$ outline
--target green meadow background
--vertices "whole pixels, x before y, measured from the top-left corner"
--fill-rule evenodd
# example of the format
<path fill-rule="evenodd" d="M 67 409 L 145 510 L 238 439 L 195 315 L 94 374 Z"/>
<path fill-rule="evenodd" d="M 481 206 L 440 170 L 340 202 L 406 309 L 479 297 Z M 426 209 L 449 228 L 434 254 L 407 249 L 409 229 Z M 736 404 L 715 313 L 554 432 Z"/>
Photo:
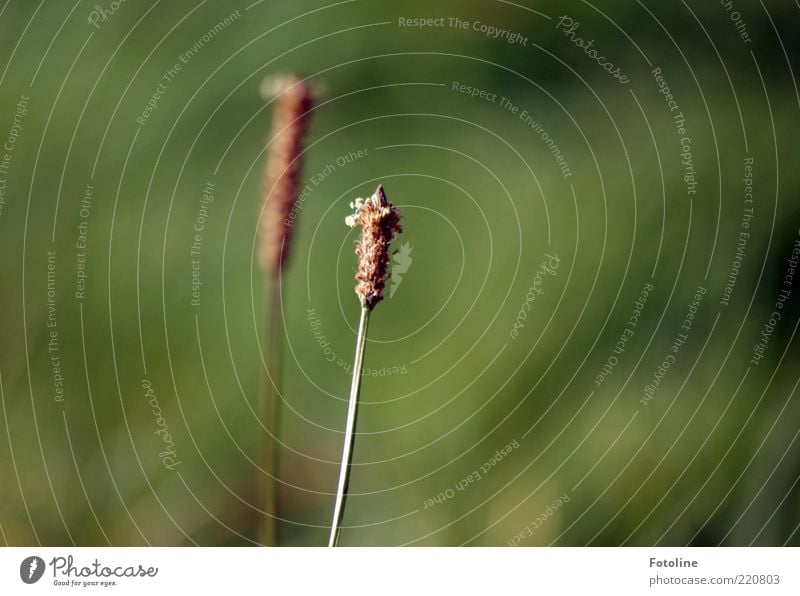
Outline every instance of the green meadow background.
<path fill-rule="evenodd" d="M 382 184 L 403 213 L 405 232 L 397 241 L 411 261 L 393 295 L 377 307 L 371 321 L 353 470 L 341 542 L 346 545 L 800 545 L 797 333 L 799 280 L 786 284 L 799 234 L 797 146 L 799 6 L 790 2 L 543 2 L 487 0 L 459 2 L 172 1 L 75 2 L 8 0 L 0 7 L 0 140 L 7 145 L 0 216 L 0 384 L 0 540 L 9 545 L 254 545 L 252 506 L 264 373 L 263 338 L 268 300 L 256 258 L 261 179 L 272 108 L 258 93 L 263 78 L 297 70 L 324 92 L 312 114 L 298 216 L 280 296 L 285 325 L 280 479 L 281 545 L 325 545 L 337 478 L 358 306 L 353 288 L 355 232 L 343 225 L 350 201 Z M 658 67 L 680 109 L 671 111 L 653 73 Z M 594 58 L 601 55 L 630 79 L 625 85 L 605 71 Z M 439 18 L 444 26 L 402 27 L 400 19 Z M 486 35 L 482 23 L 518 37 Z M 678 134 L 674 115 L 685 116 L 685 133 Z"/>

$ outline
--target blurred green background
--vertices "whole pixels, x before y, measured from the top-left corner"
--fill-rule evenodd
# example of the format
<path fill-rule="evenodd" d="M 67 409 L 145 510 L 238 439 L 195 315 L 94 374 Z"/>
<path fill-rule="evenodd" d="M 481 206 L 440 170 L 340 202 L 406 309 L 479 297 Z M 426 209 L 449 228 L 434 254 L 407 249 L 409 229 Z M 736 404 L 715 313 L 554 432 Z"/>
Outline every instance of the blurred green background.
<path fill-rule="evenodd" d="M 394 294 L 373 313 L 365 366 L 355 457 L 343 545 L 800 545 L 797 332 L 799 287 L 783 283 L 798 236 L 797 66 L 800 6 L 789 2 L 505 2 L 381 2 L 191 1 L 57 2 L 9 0 L 0 8 L 0 140 L 15 139 L 2 167 L 0 357 L 0 539 L 8 545 L 253 545 L 251 500 L 262 428 L 258 415 L 264 372 L 262 342 L 268 302 L 256 261 L 261 179 L 272 108 L 258 93 L 263 77 L 296 70 L 326 90 L 312 116 L 304 173 L 305 194 L 281 294 L 285 321 L 280 544 L 321 545 L 326 542 L 340 455 L 358 304 L 353 288 L 355 232 L 343 225 L 352 198 L 370 195 L 379 181 L 402 211 L 411 262 Z M 789 292 L 757 365 L 750 362 L 782 289 Z M 671 112 L 652 72 L 658 67 L 680 108 Z M 676 356 L 649 400 L 642 397 L 668 355 Z M 175 465 L 166 468 L 161 427 L 171 434 Z M 698 286 L 706 290 L 690 326 L 682 329 Z M 594 60 L 599 54 L 630 79 L 624 85 Z M 653 285 L 635 326 L 628 324 L 646 284 Z M 752 202 L 746 203 L 745 162 L 752 158 Z M 419 17 L 445 19 L 423 29 L 402 25 Z M 193 258 L 202 284 L 193 306 Z M 518 37 L 486 35 L 482 23 Z M 56 396 L 54 364 L 63 380 L 63 396 Z M 673 116 L 684 114 L 686 132 L 679 135 Z M 460 84 L 486 92 L 482 98 L 458 90 Z M 191 253 L 201 215 L 199 254 Z M 597 56 L 575 43 L 592 39 Z M 610 375 L 596 381 L 613 356 Z M 540 269 L 555 256 L 558 269 Z"/>

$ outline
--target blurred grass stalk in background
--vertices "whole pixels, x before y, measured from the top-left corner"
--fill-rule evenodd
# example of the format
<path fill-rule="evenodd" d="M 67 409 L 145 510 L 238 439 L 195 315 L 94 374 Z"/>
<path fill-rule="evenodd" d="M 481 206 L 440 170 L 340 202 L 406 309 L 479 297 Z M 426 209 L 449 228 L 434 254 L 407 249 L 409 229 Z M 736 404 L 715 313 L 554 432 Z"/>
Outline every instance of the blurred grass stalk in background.
<path fill-rule="evenodd" d="M 280 467 L 278 440 L 280 421 L 280 371 L 282 364 L 281 355 L 284 331 L 281 298 L 282 279 L 296 217 L 295 210 L 302 166 L 304 140 L 313 103 L 312 92 L 307 83 L 294 74 L 284 77 L 269 79 L 262 84 L 262 95 L 275 101 L 271 134 L 268 146 L 263 192 L 260 264 L 265 273 L 265 296 L 269 296 L 268 326 L 265 337 L 266 363 L 263 411 L 264 430 L 260 458 L 260 468 L 257 472 L 255 518 L 261 506 L 266 506 L 261 522 L 254 522 L 254 530 L 260 526 L 259 538 L 263 545 L 278 546 L 278 517 L 280 513 L 278 482 Z"/>

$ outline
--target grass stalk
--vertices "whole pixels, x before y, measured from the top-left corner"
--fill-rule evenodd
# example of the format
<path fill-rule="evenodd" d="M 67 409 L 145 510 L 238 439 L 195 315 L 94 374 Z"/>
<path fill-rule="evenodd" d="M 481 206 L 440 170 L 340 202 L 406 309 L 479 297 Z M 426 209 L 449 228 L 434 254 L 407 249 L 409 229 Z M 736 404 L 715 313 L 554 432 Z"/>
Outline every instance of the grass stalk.
<path fill-rule="evenodd" d="M 278 546 L 279 493 L 278 474 L 280 463 L 278 444 L 278 433 L 280 426 L 280 403 L 281 397 L 279 393 L 282 361 L 283 331 L 283 320 L 281 302 L 281 284 L 282 278 L 280 272 L 276 272 L 266 277 L 267 292 L 270 296 L 269 311 L 269 323 L 265 336 L 265 349 L 266 369 L 264 377 L 264 385 L 262 409 L 262 418 L 265 429 L 261 441 L 259 465 L 262 471 L 258 476 L 256 504 L 264 509 L 263 514 L 256 510 L 259 520 L 256 525 L 258 529 L 258 541 L 264 546 Z"/>
<path fill-rule="evenodd" d="M 370 309 L 362 307 L 357 337 L 352 379 L 348 405 L 347 417 L 341 463 L 332 523 L 328 546 L 333 547 L 338 545 L 345 504 L 348 494 L 350 474 L 354 447 L 354 439 L 361 382 L 361 374 L 365 349 Z"/>

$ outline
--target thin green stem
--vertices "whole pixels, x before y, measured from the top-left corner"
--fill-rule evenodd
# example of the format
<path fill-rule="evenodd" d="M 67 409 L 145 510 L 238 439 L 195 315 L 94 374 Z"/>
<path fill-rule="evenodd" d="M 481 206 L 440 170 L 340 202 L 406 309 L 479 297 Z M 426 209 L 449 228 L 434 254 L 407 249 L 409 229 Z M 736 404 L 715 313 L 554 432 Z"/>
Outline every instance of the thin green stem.
<path fill-rule="evenodd" d="M 366 340 L 370 309 L 363 307 L 359 325 L 353 369 L 353 374 L 348 405 L 348 409 L 339 479 L 328 547 L 333 547 L 338 545 L 339 538 L 345 503 L 348 493 L 350 473 L 353 453 L 355 429 L 357 416 L 357 410 L 361 381 L 361 374 Z"/>
<path fill-rule="evenodd" d="M 279 391 L 280 383 L 281 355 L 283 343 L 283 321 L 281 305 L 281 277 L 279 272 L 267 277 L 267 294 L 270 294 L 269 315 L 270 320 L 265 339 L 266 349 L 265 355 L 267 368 L 264 382 L 263 423 L 266 430 L 262 435 L 260 455 L 260 466 L 263 472 L 259 471 L 256 493 L 257 507 L 264 506 L 264 513 L 259 516 L 260 510 L 255 510 L 261 521 L 255 525 L 259 528 L 259 542 L 266 546 L 278 546 L 278 515 L 279 511 L 277 474 L 279 469 L 278 434 L 280 423 L 280 398 Z"/>

